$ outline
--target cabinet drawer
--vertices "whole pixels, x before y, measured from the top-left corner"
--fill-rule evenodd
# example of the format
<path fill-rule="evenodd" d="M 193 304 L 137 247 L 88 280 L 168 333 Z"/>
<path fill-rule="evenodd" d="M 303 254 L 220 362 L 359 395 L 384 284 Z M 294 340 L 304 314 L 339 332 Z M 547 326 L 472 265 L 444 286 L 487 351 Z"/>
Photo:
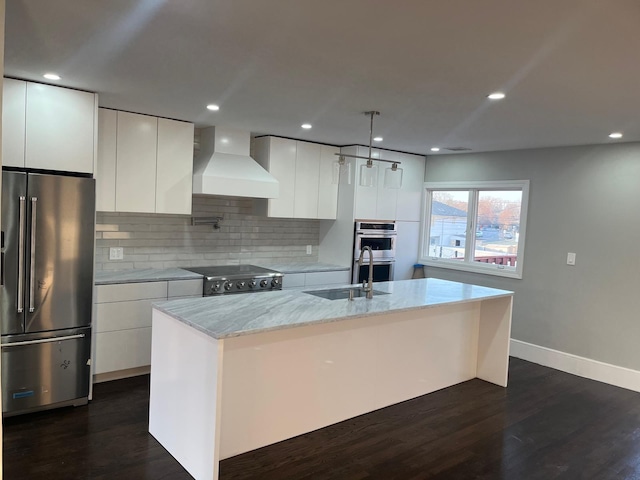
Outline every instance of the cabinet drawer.
<path fill-rule="evenodd" d="M 203 296 L 203 279 L 193 279 L 195 280 L 190 280 L 168 281 L 168 298 L 181 297 Z"/>
<path fill-rule="evenodd" d="M 119 302 L 96 304 L 95 332 L 102 332 L 132 329 L 151 326 L 152 304 L 155 300 L 139 300 L 135 301 Z"/>
<path fill-rule="evenodd" d="M 116 371 L 146 366 L 150 365 L 151 361 L 151 327 L 113 332 L 102 332 L 96 333 L 95 349 L 95 369 L 94 374 L 99 374 Z"/>
<path fill-rule="evenodd" d="M 294 274 L 285 274 L 283 280 L 282 284 L 283 288 L 289 288 L 300 287 L 305 286 L 305 273 L 296 273 Z"/>
<path fill-rule="evenodd" d="M 148 282 L 146 283 L 134 283 L 107 285 L 100 285 L 96 286 L 95 299 L 95 303 L 118 302 L 145 299 L 167 299 L 167 282 Z"/>
<path fill-rule="evenodd" d="M 329 271 L 327 272 L 314 272 L 306 274 L 306 286 L 322 285 L 337 284 L 350 284 L 350 278 L 349 271 Z"/>

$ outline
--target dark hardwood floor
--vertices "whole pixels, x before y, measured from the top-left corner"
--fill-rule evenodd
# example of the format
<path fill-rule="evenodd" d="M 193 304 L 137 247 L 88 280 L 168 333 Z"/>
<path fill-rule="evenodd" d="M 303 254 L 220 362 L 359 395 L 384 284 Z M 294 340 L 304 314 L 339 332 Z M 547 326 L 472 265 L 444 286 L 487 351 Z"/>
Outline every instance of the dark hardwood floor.
<path fill-rule="evenodd" d="M 510 382 L 507 390 L 477 379 L 223 461 L 220 468 L 222 480 L 243 479 L 347 479 L 640 479 L 640 394 L 585 379 L 512 358 L 510 364 Z M 96 385 L 94 399 L 89 406 L 64 409 L 5 419 L 4 428 L 4 479 L 191 479 L 180 466 L 147 432 L 148 398 L 148 380 L 147 376 Z"/>

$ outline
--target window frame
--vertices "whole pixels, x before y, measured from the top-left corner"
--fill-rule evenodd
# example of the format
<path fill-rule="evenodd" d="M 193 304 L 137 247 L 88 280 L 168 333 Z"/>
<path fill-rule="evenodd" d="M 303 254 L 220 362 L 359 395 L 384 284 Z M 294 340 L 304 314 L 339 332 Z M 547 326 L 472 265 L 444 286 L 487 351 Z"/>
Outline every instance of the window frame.
<path fill-rule="evenodd" d="M 522 279 L 526 233 L 529 193 L 529 180 L 509 180 L 507 181 L 471 181 L 449 182 L 425 182 L 423 186 L 422 199 L 422 210 L 419 251 L 419 262 L 427 266 L 520 279 Z M 514 267 L 473 261 L 471 253 L 476 243 L 477 215 L 479 191 L 488 191 L 508 190 L 521 190 L 522 194 L 516 266 Z M 469 191 L 469 207 L 467 213 L 465 252 L 463 260 L 454 260 L 426 255 L 429 250 L 431 219 L 431 209 L 434 191 L 450 191 L 453 190 Z"/>

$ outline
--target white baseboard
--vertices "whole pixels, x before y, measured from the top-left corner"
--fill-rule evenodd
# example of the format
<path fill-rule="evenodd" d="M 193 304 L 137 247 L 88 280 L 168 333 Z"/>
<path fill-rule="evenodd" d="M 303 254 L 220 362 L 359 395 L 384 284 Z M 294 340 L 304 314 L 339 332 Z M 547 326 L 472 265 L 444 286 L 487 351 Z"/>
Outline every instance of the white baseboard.
<path fill-rule="evenodd" d="M 548 348 L 517 340 L 511 338 L 510 345 L 510 355 L 514 357 L 583 377 L 631 390 L 640 392 L 640 371 L 635 370 L 606 363 Z"/>

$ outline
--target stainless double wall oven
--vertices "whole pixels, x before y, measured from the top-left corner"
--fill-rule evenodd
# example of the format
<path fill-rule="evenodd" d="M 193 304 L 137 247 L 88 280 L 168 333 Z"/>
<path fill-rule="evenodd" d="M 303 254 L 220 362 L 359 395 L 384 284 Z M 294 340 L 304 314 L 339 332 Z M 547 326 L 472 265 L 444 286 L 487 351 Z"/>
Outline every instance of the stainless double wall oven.
<path fill-rule="evenodd" d="M 358 266 L 358 260 L 363 248 L 367 246 L 371 247 L 373 254 L 373 282 L 392 281 L 393 279 L 396 251 L 396 240 L 397 234 L 395 222 L 391 221 L 368 221 L 364 220 L 355 222 L 354 257 L 353 275 L 352 278 L 353 283 L 360 283 L 368 278 L 369 258 L 365 252 L 363 266 Z"/>

